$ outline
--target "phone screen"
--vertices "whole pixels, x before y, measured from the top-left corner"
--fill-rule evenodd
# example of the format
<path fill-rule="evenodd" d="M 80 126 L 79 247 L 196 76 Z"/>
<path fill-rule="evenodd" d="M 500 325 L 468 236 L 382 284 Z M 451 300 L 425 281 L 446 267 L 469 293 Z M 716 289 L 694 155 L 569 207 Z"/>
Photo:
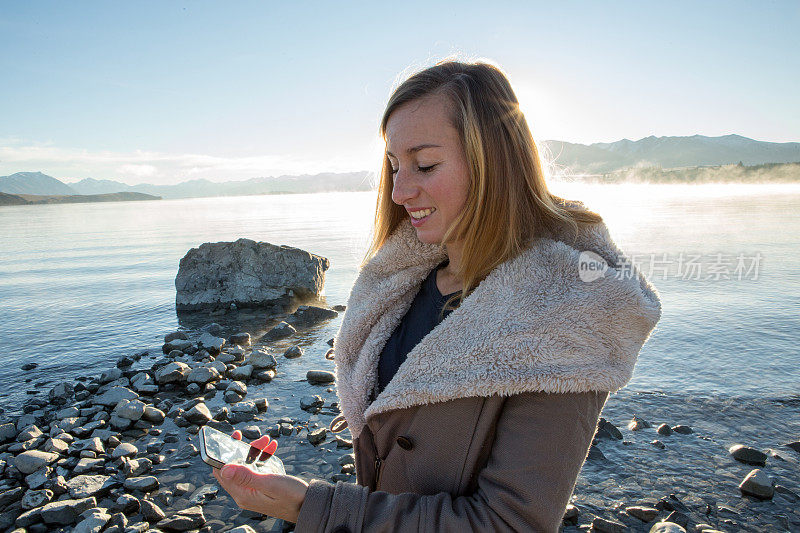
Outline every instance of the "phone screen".
<path fill-rule="evenodd" d="M 202 459 L 208 464 L 216 468 L 220 468 L 226 464 L 239 464 L 246 465 L 254 471 L 261 473 L 268 473 L 285 474 L 285 469 L 281 460 L 273 455 L 268 457 L 259 449 L 241 441 L 237 440 L 222 432 L 207 426 L 203 426 L 200 432 L 201 444 L 200 450 Z"/>

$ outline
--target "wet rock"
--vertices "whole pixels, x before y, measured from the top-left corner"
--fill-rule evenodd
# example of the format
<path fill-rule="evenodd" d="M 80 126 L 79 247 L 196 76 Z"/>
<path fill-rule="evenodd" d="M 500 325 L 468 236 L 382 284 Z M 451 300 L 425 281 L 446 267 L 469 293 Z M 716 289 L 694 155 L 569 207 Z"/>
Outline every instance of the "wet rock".
<path fill-rule="evenodd" d="M 165 514 L 159 506 L 151 500 L 147 499 L 142 499 L 140 502 L 140 513 L 146 521 L 153 523 L 162 520 L 165 516 Z"/>
<path fill-rule="evenodd" d="M 273 369 L 267 369 L 263 370 L 254 370 L 252 377 L 253 378 L 265 383 L 271 382 L 276 376 L 276 371 Z"/>
<path fill-rule="evenodd" d="M 58 454 L 40 451 L 38 450 L 28 450 L 14 457 L 13 462 L 14 466 L 21 472 L 24 474 L 30 474 L 54 462 L 59 458 Z"/>
<path fill-rule="evenodd" d="M 194 506 L 180 511 L 169 517 L 163 519 L 156 524 L 156 528 L 178 531 L 186 531 L 202 527 L 206 522 L 202 507 L 198 506 Z"/>
<path fill-rule="evenodd" d="M 651 424 L 642 418 L 636 415 L 634 415 L 632 419 L 628 424 L 628 429 L 632 431 L 636 431 L 647 428 L 651 428 Z"/>
<path fill-rule="evenodd" d="M 182 331 L 176 331 L 165 335 L 164 340 L 165 344 L 170 342 L 174 340 L 188 340 L 188 337 L 186 333 Z"/>
<path fill-rule="evenodd" d="M 108 407 L 114 407 L 123 400 L 136 400 L 139 396 L 137 393 L 125 387 L 115 386 L 106 391 L 101 395 L 93 399 L 94 404 L 102 405 Z"/>
<path fill-rule="evenodd" d="M 338 435 L 335 435 L 335 441 L 337 445 L 337 448 L 343 448 L 348 449 L 353 447 L 353 445 L 352 440 L 348 439 L 345 438 Z"/>
<path fill-rule="evenodd" d="M 756 497 L 760 499 L 772 499 L 774 495 L 774 484 L 767 474 L 760 469 L 754 469 L 744 479 L 739 486 L 740 491 L 744 494 Z"/>
<path fill-rule="evenodd" d="M 175 282 L 176 292 L 176 308 L 180 311 L 229 308 L 231 304 L 241 307 L 262 307 L 278 302 L 284 302 L 293 295 L 302 298 L 317 298 L 324 284 L 324 273 L 331 265 L 327 259 L 296 248 L 243 239 L 233 242 L 204 243 L 198 248 L 192 248 L 181 260 Z"/>
<path fill-rule="evenodd" d="M 13 423 L 6 423 L 0 425 L 0 443 L 4 443 L 8 441 L 16 438 L 17 434 L 17 429 Z"/>
<path fill-rule="evenodd" d="M 790 442 L 784 445 L 785 446 L 799 453 L 800 453 L 800 440 L 797 440 L 799 441 Z"/>
<path fill-rule="evenodd" d="M 596 437 L 601 438 L 613 439 L 618 440 L 622 440 L 623 436 L 617 427 L 613 424 L 602 417 L 600 417 L 596 433 Z"/>
<path fill-rule="evenodd" d="M 284 357 L 292 359 L 293 358 L 297 358 L 303 356 L 303 349 L 298 346 L 293 346 L 289 348 L 284 352 Z"/>
<path fill-rule="evenodd" d="M 165 413 L 157 408 L 148 405 L 146 406 L 143 414 L 142 419 L 155 424 L 161 424 L 165 419 Z"/>
<path fill-rule="evenodd" d="M 321 396 L 317 395 L 310 396 L 304 396 L 300 401 L 300 407 L 305 411 L 317 411 L 324 405 L 324 401 Z"/>
<path fill-rule="evenodd" d="M 759 450 L 740 444 L 729 447 L 729 452 L 732 457 L 738 461 L 747 464 L 761 466 L 765 466 L 767 457 L 767 455 Z"/>
<path fill-rule="evenodd" d="M 672 431 L 675 433 L 682 434 L 692 434 L 693 432 L 692 428 L 686 425 L 677 425 L 672 427 Z"/>
<path fill-rule="evenodd" d="M 262 336 L 260 340 L 263 342 L 267 342 L 280 339 L 286 338 L 291 336 L 296 333 L 296 329 L 289 324 L 282 321 L 272 328 L 272 329 Z"/>
<path fill-rule="evenodd" d="M 159 487 L 159 483 L 157 478 L 153 476 L 144 476 L 140 477 L 132 477 L 125 480 L 124 485 L 125 489 L 130 490 L 138 490 L 144 492 L 151 492 L 157 490 Z"/>
<path fill-rule="evenodd" d="M 650 444 L 657 448 L 661 449 L 665 449 L 666 447 L 664 443 L 657 439 L 652 441 L 651 442 Z"/>
<path fill-rule="evenodd" d="M 138 452 L 138 448 L 134 445 L 130 443 L 121 443 L 113 450 L 112 457 L 115 459 L 122 457 L 131 457 L 135 456 Z"/>
<path fill-rule="evenodd" d="M 71 497 L 78 499 L 86 498 L 92 496 L 99 497 L 104 495 L 110 491 L 112 487 L 119 485 L 109 475 L 79 475 L 74 477 L 66 482 L 67 488 Z"/>
<path fill-rule="evenodd" d="M 307 437 L 309 442 L 313 445 L 317 445 L 325 441 L 327 434 L 327 430 L 324 428 L 318 428 L 309 432 Z"/>
<path fill-rule="evenodd" d="M 187 339 L 174 339 L 162 345 L 162 350 L 164 354 L 169 354 L 174 351 L 177 350 L 181 352 L 188 349 L 194 345 L 194 343 Z"/>
<path fill-rule="evenodd" d="M 192 424 L 203 425 L 209 422 L 212 418 L 210 411 L 204 403 L 199 403 L 184 413 L 183 416 L 186 420 Z"/>
<path fill-rule="evenodd" d="M 199 348 L 207 350 L 211 355 L 216 355 L 220 353 L 226 342 L 224 338 L 218 337 L 206 332 L 201 335 L 197 341 Z"/>
<path fill-rule="evenodd" d="M 277 361 L 274 355 L 263 350 L 254 350 L 249 357 L 248 362 L 255 369 L 274 369 L 277 365 Z"/>
<path fill-rule="evenodd" d="M 101 509 L 93 509 L 81 515 L 82 519 L 78 524 L 73 531 L 73 533 L 98 533 L 103 530 L 103 529 L 109 521 L 111 517 L 104 509 L 100 508 Z"/>
<path fill-rule="evenodd" d="M 253 365 L 243 365 L 233 369 L 229 374 L 232 379 L 237 380 L 243 381 L 248 379 L 252 375 L 253 369 Z"/>
<path fill-rule="evenodd" d="M 596 516 L 591 523 L 591 531 L 596 531 L 604 533 L 624 533 L 628 528 L 620 522 Z"/>
<path fill-rule="evenodd" d="M 587 460 L 599 460 L 603 461 L 607 460 L 607 459 L 600 449 L 596 446 L 592 445 L 589 449 L 587 456 Z"/>
<path fill-rule="evenodd" d="M 158 384 L 162 385 L 170 383 L 184 382 L 191 370 L 187 364 L 175 361 L 165 365 L 156 371 L 155 376 L 155 380 Z"/>
<path fill-rule="evenodd" d="M 307 373 L 307 379 L 309 383 L 316 384 L 322 384 L 333 383 L 335 380 L 335 376 L 333 372 L 321 370 L 309 370 Z"/>
<path fill-rule="evenodd" d="M 316 306 L 302 305 L 287 318 L 286 322 L 296 328 L 303 328 L 312 326 L 326 320 L 334 318 L 338 316 L 337 311 Z"/>
<path fill-rule="evenodd" d="M 626 513 L 644 522 L 649 522 L 655 519 L 659 515 L 659 510 L 653 507 L 643 506 L 630 506 L 625 508 Z"/>
<path fill-rule="evenodd" d="M 22 365 L 20 366 L 21 370 L 25 371 L 29 371 L 34 369 L 38 367 L 38 365 L 39 364 L 30 362 Z"/>
<path fill-rule="evenodd" d="M 664 436 L 668 436 L 672 435 L 673 432 L 671 427 L 667 424 L 665 423 L 661 423 L 656 430 L 657 433 Z"/>
<path fill-rule="evenodd" d="M 22 509 L 27 510 L 33 509 L 44 505 L 52 500 L 54 495 L 53 491 L 46 489 L 41 489 L 37 490 L 28 490 L 21 499 L 21 505 Z"/>
<path fill-rule="evenodd" d="M 251 346 L 251 338 L 249 333 L 244 332 L 240 332 L 231 336 L 229 340 L 231 344 L 241 346 Z"/>
<path fill-rule="evenodd" d="M 202 385 L 213 381 L 217 381 L 221 379 L 221 375 L 217 369 L 212 367 L 201 366 L 190 371 L 187 377 L 187 381 L 190 383 L 194 383 Z"/>
<path fill-rule="evenodd" d="M 114 413 L 118 416 L 133 421 L 141 419 L 144 413 L 146 406 L 144 403 L 139 400 L 122 400 L 115 406 Z"/>
<path fill-rule="evenodd" d="M 572 504 L 568 504 L 565 509 L 564 515 L 562 519 L 567 524 L 577 525 L 580 512 L 576 506 Z"/>
<path fill-rule="evenodd" d="M 38 509 L 41 518 L 45 523 L 50 524 L 67 525 L 75 523 L 80 515 L 87 510 L 97 506 L 96 500 L 93 496 L 81 499 L 73 499 L 61 500 L 49 503 Z"/>
<path fill-rule="evenodd" d="M 254 440 L 262 436 L 261 430 L 258 426 L 253 425 L 245 427 L 241 430 L 243 437 L 249 440 Z"/>
<path fill-rule="evenodd" d="M 100 384 L 105 384 L 120 379 L 122 376 L 122 370 L 118 368 L 112 368 L 101 373 L 99 380 Z"/>

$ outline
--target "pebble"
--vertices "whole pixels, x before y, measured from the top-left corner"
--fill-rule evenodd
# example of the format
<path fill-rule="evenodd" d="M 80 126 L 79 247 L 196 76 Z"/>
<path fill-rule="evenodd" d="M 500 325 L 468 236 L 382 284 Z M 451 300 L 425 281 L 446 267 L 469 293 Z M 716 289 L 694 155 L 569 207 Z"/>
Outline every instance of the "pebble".
<path fill-rule="evenodd" d="M 164 518 L 156 524 L 156 528 L 182 531 L 186 531 L 199 528 L 205 524 L 206 522 L 202 507 L 198 506 L 194 506 L 180 511 L 169 517 Z"/>
<path fill-rule="evenodd" d="M 672 429 L 668 424 L 664 423 L 660 424 L 658 427 L 656 431 L 656 432 L 661 435 L 668 436 L 672 435 Z"/>
<path fill-rule="evenodd" d="M 651 428 L 651 424 L 642 418 L 636 415 L 634 415 L 632 419 L 628 424 L 628 429 L 632 431 L 636 431 L 647 428 Z"/>
<path fill-rule="evenodd" d="M 760 499 L 772 499 L 774 495 L 774 484 L 767 474 L 760 469 L 754 469 L 746 476 L 739 486 L 740 491 L 744 494 L 756 497 Z"/>
<path fill-rule="evenodd" d="M 184 413 L 183 416 L 190 424 L 203 425 L 209 422 L 212 418 L 210 411 L 204 403 L 199 403 Z"/>
<path fill-rule="evenodd" d="M 309 432 L 307 438 L 310 443 L 315 446 L 325 441 L 327 434 L 327 430 L 324 428 L 319 428 Z"/>
<path fill-rule="evenodd" d="M 130 490 L 138 490 L 144 492 L 151 492 L 157 490 L 159 487 L 159 482 L 157 478 L 153 476 L 144 476 L 140 477 L 135 477 L 127 478 L 124 482 L 125 489 Z"/>
<path fill-rule="evenodd" d="M 262 436 L 261 430 L 258 426 L 250 425 L 242 428 L 241 432 L 244 437 L 250 440 L 254 440 Z"/>
<path fill-rule="evenodd" d="M 306 411 L 311 411 L 318 410 L 324 405 L 324 401 L 322 397 L 318 395 L 309 395 L 301 398 L 300 403 L 300 408 Z"/>
<path fill-rule="evenodd" d="M 306 377 L 308 382 L 314 384 L 322 384 L 333 383 L 335 380 L 335 376 L 333 372 L 321 370 L 308 370 Z"/>
<path fill-rule="evenodd" d="M 298 346 L 293 346 L 289 348 L 284 352 L 284 357 L 289 358 L 297 358 L 303 356 L 303 349 Z"/>
<path fill-rule="evenodd" d="M 730 446 L 729 451 L 730 455 L 736 460 L 746 464 L 761 466 L 765 466 L 767 457 L 767 455 L 759 450 L 740 444 Z"/>
<path fill-rule="evenodd" d="M 620 522 L 596 516 L 591 523 L 591 530 L 606 533 L 624 533 L 628 528 Z"/>
<path fill-rule="evenodd" d="M 13 463 L 17 470 L 18 470 L 24 474 L 30 474 L 54 462 L 59 458 L 58 454 L 36 450 L 29 450 L 22 453 L 13 458 Z"/>
<path fill-rule="evenodd" d="M 140 513 L 145 520 L 149 522 L 157 522 L 161 520 L 165 517 L 165 514 L 158 505 L 151 500 L 147 499 L 142 499 L 140 502 Z"/>
<path fill-rule="evenodd" d="M 229 374 L 232 379 L 242 381 L 248 379 L 252 375 L 253 371 L 253 366 L 248 364 L 249 365 L 244 365 L 234 368 Z"/>
<path fill-rule="evenodd" d="M 645 522 L 649 522 L 655 519 L 659 515 L 659 510 L 653 507 L 641 506 L 630 506 L 625 508 L 626 513 Z"/>
<path fill-rule="evenodd" d="M 134 445 L 130 443 L 121 443 L 116 447 L 112 453 L 112 457 L 115 459 L 122 457 L 131 457 L 135 456 L 138 452 L 138 448 Z"/>

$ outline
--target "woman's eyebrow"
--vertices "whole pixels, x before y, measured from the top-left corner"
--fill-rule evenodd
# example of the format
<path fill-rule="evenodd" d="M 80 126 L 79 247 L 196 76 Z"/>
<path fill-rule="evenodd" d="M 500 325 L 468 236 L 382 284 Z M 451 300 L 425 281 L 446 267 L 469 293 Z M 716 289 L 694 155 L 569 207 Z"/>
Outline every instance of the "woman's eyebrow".
<path fill-rule="evenodd" d="M 426 148 L 437 148 L 442 146 L 434 144 L 422 144 L 417 146 L 409 148 L 406 152 L 409 154 L 412 154 Z M 397 157 L 388 150 L 387 149 L 386 154 L 393 157 Z"/>

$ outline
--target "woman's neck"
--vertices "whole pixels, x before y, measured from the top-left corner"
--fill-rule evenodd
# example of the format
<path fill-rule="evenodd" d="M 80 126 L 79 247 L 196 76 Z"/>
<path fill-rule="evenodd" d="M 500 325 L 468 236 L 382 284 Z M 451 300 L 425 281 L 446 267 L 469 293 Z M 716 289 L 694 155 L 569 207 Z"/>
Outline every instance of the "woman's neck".
<path fill-rule="evenodd" d="M 445 246 L 448 259 L 448 264 L 444 267 L 438 270 L 436 277 L 437 287 L 441 294 L 450 294 L 462 289 L 462 280 L 456 275 L 460 263 L 463 250 L 463 245 L 457 244 L 449 244 Z"/>

